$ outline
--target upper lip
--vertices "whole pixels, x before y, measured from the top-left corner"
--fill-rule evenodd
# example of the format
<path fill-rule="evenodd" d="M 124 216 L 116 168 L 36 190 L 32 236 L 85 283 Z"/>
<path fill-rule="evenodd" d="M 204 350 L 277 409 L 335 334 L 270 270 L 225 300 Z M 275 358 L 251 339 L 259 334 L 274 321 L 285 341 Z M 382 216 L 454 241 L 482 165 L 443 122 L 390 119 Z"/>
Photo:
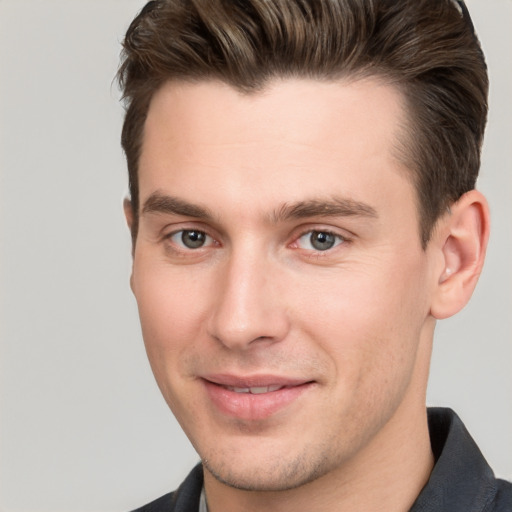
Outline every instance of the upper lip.
<path fill-rule="evenodd" d="M 277 386 L 286 387 L 302 385 L 313 381 L 310 379 L 305 379 L 274 375 L 263 375 L 240 376 L 229 374 L 212 374 L 202 376 L 203 379 L 212 383 L 223 386 L 243 388 Z"/>

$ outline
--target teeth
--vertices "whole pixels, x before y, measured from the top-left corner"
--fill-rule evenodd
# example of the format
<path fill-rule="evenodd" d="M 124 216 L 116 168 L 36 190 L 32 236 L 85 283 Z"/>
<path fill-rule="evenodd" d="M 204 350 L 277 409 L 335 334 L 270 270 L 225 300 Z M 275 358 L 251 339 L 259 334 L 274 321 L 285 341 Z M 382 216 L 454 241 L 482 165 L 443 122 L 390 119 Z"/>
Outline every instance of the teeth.
<path fill-rule="evenodd" d="M 230 387 L 227 388 L 230 390 L 239 393 L 248 393 L 250 392 L 250 388 L 231 387 Z"/>
<path fill-rule="evenodd" d="M 251 387 L 250 390 L 251 394 L 261 394 L 266 393 L 269 391 L 269 387 Z"/>
<path fill-rule="evenodd" d="M 237 393 L 242 393 L 261 394 L 276 391 L 280 389 L 285 386 L 274 385 L 269 386 L 244 388 L 242 387 L 235 387 L 227 386 L 227 390 L 233 391 Z"/>

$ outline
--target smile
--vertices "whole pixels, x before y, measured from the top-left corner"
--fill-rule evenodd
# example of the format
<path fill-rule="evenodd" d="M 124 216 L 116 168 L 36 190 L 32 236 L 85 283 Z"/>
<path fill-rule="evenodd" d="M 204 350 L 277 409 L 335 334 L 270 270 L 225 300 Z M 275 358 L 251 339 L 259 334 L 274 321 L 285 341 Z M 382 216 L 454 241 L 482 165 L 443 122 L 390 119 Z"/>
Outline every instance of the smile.
<path fill-rule="evenodd" d="M 208 402 L 213 406 L 215 412 L 225 416 L 247 421 L 257 421 L 267 419 L 292 407 L 300 398 L 304 394 L 314 388 L 315 381 L 299 380 L 273 376 L 248 377 L 242 378 L 224 375 L 220 376 L 207 376 L 202 379 Z"/>

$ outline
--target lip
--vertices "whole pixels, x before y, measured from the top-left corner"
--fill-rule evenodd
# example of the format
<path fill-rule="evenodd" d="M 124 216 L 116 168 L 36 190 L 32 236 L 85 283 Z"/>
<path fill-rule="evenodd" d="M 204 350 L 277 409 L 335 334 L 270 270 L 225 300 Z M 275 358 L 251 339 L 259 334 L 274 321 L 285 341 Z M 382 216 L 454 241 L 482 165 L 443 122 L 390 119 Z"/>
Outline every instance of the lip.
<path fill-rule="evenodd" d="M 314 381 L 271 375 L 239 376 L 225 375 L 210 375 L 202 377 L 202 381 L 211 402 L 222 414 L 242 420 L 251 421 L 264 420 L 290 406 L 304 393 L 314 385 Z M 231 388 L 260 388 L 257 394 L 236 392 Z M 274 388 L 279 386 L 279 389 L 261 393 L 261 388 Z"/>

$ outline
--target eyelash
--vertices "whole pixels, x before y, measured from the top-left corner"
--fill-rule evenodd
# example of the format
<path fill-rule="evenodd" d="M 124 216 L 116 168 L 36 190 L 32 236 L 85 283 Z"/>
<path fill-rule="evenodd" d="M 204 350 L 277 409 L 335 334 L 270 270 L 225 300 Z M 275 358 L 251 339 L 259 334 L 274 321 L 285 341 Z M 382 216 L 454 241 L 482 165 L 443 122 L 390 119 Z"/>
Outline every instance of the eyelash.
<path fill-rule="evenodd" d="M 214 238 L 205 231 L 200 229 L 188 228 L 182 228 L 184 229 L 177 230 L 164 236 L 164 239 L 172 242 L 173 245 L 177 246 L 177 248 L 172 248 L 176 251 L 185 252 L 196 251 L 201 248 L 210 246 L 212 242 L 216 243 Z M 184 235 L 186 232 L 191 233 L 195 233 L 205 237 L 206 241 L 209 239 L 211 241 L 206 245 L 202 245 L 196 248 L 186 247 L 183 242 L 183 245 L 172 239 L 178 235 L 181 235 L 182 240 Z"/>
<path fill-rule="evenodd" d="M 298 245 L 299 241 L 303 238 L 309 235 L 310 240 L 314 233 L 325 235 L 329 236 L 334 238 L 334 245 L 323 250 L 319 249 L 302 249 L 309 252 L 310 252 L 312 257 L 313 254 L 315 258 L 327 256 L 326 252 L 328 253 L 340 245 L 345 244 L 349 242 L 348 238 L 333 231 L 328 229 L 321 229 L 311 228 L 302 232 L 295 240 L 291 245 Z M 302 248 L 298 247 L 299 251 Z"/>
<path fill-rule="evenodd" d="M 308 257 L 320 258 L 328 256 L 336 247 L 350 243 L 350 239 L 330 229 L 314 228 L 309 228 L 300 232 L 298 236 L 295 236 L 293 242 L 287 246 L 299 250 L 304 251 Z M 208 247 L 221 245 L 214 237 L 208 234 L 206 230 L 191 228 L 182 228 L 165 235 L 163 239 L 170 242 L 170 249 L 175 253 L 183 255 L 199 251 Z M 308 235 L 311 237 L 314 233 L 327 235 L 334 238 L 334 245 L 323 250 L 314 248 L 310 249 L 301 248 L 299 245 L 300 240 Z M 196 233 L 205 237 L 206 243 L 195 248 L 183 246 L 184 244 L 172 239 L 180 234 L 182 239 L 186 232 L 191 233 Z"/>

